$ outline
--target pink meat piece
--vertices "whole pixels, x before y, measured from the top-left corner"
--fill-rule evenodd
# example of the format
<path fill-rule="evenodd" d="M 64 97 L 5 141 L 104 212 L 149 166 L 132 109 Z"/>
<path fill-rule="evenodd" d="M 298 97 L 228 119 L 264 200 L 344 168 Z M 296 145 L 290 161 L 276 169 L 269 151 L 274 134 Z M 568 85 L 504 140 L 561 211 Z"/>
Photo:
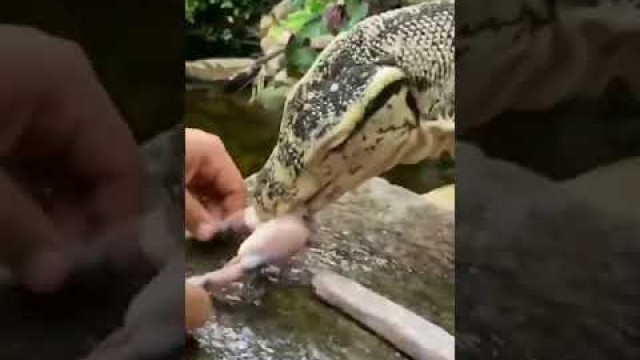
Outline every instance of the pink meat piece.
<path fill-rule="evenodd" d="M 244 225 L 250 229 L 254 230 L 250 236 L 246 238 L 239 248 L 236 256 L 222 268 L 212 272 L 189 278 L 190 282 L 196 285 L 213 284 L 224 284 L 238 280 L 248 272 L 260 266 L 284 262 L 307 247 L 311 232 L 306 223 L 300 216 L 292 215 L 286 215 L 263 223 L 259 223 L 252 208 L 248 208 L 244 211 L 236 215 L 229 220 L 229 225 L 233 227 Z"/>

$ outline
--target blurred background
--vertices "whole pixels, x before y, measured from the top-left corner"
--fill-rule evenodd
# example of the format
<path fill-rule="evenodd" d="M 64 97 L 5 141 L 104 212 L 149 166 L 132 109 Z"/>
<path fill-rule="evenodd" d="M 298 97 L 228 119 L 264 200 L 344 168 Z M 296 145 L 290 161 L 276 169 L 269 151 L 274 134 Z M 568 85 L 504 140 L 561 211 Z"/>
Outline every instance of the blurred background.
<path fill-rule="evenodd" d="M 51 34 L 77 42 L 87 54 L 99 79 L 120 111 L 137 141 L 142 143 L 156 135 L 181 123 L 183 110 L 183 8 L 180 2 L 71 0 L 50 1 L 26 0 L 0 3 L 0 23 L 34 27 Z M 34 295 L 10 286 L 0 285 L 0 359 L 68 360 L 82 358 L 114 328 L 122 324 L 123 316 L 131 298 L 149 279 L 154 270 L 150 264 L 140 263 L 138 269 L 132 269 L 124 276 L 101 271 L 75 279 L 62 292 L 50 295 Z M 184 291 L 181 283 L 176 283 L 178 293 Z M 28 73 L 30 68 L 14 70 Z M 182 154 L 182 146 L 175 150 Z"/>

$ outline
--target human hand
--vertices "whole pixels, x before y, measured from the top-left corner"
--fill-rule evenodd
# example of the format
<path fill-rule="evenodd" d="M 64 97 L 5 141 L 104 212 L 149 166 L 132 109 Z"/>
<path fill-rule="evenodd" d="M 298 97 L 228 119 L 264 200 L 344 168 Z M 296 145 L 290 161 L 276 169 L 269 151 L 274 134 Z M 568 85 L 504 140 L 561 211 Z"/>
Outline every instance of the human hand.
<path fill-rule="evenodd" d="M 0 264 L 7 266 L 16 279 L 33 290 L 50 291 L 58 289 L 72 270 L 83 248 L 106 232 L 137 213 L 141 198 L 140 188 L 141 170 L 138 150 L 130 131 L 99 81 L 83 51 L 74 43 L 47 35 L 34 29 L 0 25 L 0 112 L 3 118 L 0 126 L 0 205 Z"/>
<path fill-rule="evenodd" d="M 244 209 L 246 202 L 246 190 L 242 175 L 227 152 L 221 140 L 216 136 L 197 129 L 185 129 L 185 220 L 187 230 L 201 241 L 207 241 L 219 230 L 222 221 Z"/>
<path fill-rule="evenodd" d="M 108 336 L 101 340 L 83 360 L 109 360 L 113 359 L 124 360 L 176 358 L 183 351 L 185 339 L 185 312 L 191 297 L 193 289 L 187 290 L 187 284 L 183 293 L 180 286 L 184 277 L 184 260 L 182 254 L 172 257 L 153 279 L 134 296 L 129 305 L 120 326 L 112 330 Z M 204 318 L 212 315 L 211 303 L 207 302 L 208 298 L 202 298 L 203 290 L 200 290 L 200 301 L 190 309 L 203 312 L 200 316 Z M 201 320 L 198 325 L 202 324 L 206 320 Z"/>

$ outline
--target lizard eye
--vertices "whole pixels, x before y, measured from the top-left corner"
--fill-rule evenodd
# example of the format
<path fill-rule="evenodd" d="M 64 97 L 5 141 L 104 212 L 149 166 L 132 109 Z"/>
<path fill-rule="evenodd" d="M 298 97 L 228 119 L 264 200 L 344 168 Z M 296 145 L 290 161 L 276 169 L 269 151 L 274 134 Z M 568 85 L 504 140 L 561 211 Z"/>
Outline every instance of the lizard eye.
<path fill-rule="evenodd" d="M 387 104 L 391 97 L 397 94 L 406 84 L 406 80 L 402 79 L 395 81 L 388 85 L 379 93 L 366 105 L 365 112 L 363 118 L 363 123 L 365 122 L 378 111 Z"/>
<path fill-rule="evenodd" d="M 396 67 L 388 66 L 376 66 L 359 73 L 368 75 L 367 77 L 358 79 L 362 82 L 362 89 L 357 98 L 353 99 L 341 115 L 339 122 L 334 126 L 331 136 L 329 149 L 332 150 L 338 148 L 358 133 L 371 117 L 389 103 L 390 99 L 396 95 L 406 87 L 408 81 L 404 72 Z"/>

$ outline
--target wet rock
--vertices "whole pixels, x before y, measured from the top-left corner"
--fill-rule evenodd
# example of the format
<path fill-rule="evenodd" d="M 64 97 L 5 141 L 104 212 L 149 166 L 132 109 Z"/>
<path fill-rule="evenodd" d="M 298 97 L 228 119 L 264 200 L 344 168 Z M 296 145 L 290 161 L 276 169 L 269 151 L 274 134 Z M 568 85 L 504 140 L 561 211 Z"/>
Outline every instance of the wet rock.
<path fill-rule="evenodd" d="M 320 227 L 317 243 L 336 243 L 336 237 L 344 237 L 346 241 L 369 245 L 376 253 L 390 256 L 407 267 L 424 270 L 448 278 L 453 277 L 454 239 L 454 211 L 445 211 L 437 204 L 425 200 L 420 195 L 390 183 L 382 178 L 372 178 L 319 213 L 317 217 Z"/>
<path fill-rule="evenodd" d="M 185 62 L 185 75 L 189 78 L 204 81 L 223 81 L 240 71 L 244 70 L 253 64 L 254 60 L 249 58 L 221 58 L 217 59 L 205 59 Z"/>
<path fill-rule="evenodd" d="M 323 272 L 316 275 L 313 280 L 314 289 L 316 294 L 325 301 L 351 316 L 416 360 L 454 360 L 455 342 L 453 337 L 441 328 L 399 305 L 351 280 L 331 272 Z"/>
<path fill-rule="evenodd" d="M 448 212 L 453 212 L 455 208 L 455 185 L 451 184 L 433 190 L 423 195 L 427 202 L 439 208 L 443 211 Z"/>
<path fill-rule="evenodd" d="M 322 270 L 330 270 L 353 280 L 443 328 L 450 333 L 454 332 L 453 240 L 454 212 L 445 211 L 426 201 L 423 196 L 391 184 L 381 178 L 373 178 L 316 215 L 316 233 L 311 247 L 304 255 L 295 257 L 289 266 L 266 268 L 249 282 L 241 285 L 249 296 L 245 302 L 215 303 L 216 319 L 194 333 L 200 349 L 188 355 L 186 359 L 277 359 L 281 360 L 296 359 L 407 359 L 404 355 L 341 313 L 323 304 L 311 293 L 311 275 Z M 235 255 L 239 244 L 221 239 L 215 243 L 204 244 L 188 241 L 189 274 L 203 273 L 219 267 Z M 254 176 L 247 179 L 249 188 L 253 186 Z"/>

